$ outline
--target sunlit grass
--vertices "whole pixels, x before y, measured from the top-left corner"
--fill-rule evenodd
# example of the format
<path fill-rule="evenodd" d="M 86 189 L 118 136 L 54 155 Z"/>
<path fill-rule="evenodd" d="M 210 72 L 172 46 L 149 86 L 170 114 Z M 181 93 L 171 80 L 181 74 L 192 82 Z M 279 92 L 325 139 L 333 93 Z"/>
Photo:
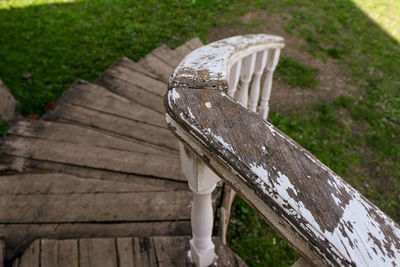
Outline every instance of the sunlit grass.
<path fill-rule="evenodd" d="M 0 0 L 0 9 L 20 8 L 31 6 L 49 4 L 68 3 L 80 1 L 83 1 L 81 0 Z"/>
<path fill-rule="evenodd" d="M 354 3 L 362 10 L 381 27 L 389 34 L 399 42 L 400 42 L 400 0 L 378 0 L 380 1 L 372 0 L 353 0 Z"/>

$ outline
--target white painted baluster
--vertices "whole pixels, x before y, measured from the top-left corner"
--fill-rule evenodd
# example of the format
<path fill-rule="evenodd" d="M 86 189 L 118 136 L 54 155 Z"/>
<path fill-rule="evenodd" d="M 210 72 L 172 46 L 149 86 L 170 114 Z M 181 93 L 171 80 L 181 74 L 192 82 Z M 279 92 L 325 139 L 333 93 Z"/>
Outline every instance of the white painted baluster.
<path fill-rule="evenodd" d="M 275 69 L 279 59 L 280 53 L 280 49 L 275 49 L 274 51 L 270 51 L 269 54 L 267 61 L 267 67 L 266 65 L 267 72 L 265 80 L 264 80 L 260 105 L 258 109 L 258 113 L 260 114 L 262 118 L 266 119 L 268 115 L 269 111 L 269 100 L 271 92 L 273 76 L 273 73 Z"/>
<path fill-rule="evenodd" d="M 256 57 L 256 54 L 252 54 L 242 59 L 242 65 L 240 79 L 241 77 L 241 84 L 238 98 L 237 100 L 241 103 L 246 106 L 248 105 L 248 92 L 249 84 L 251 80 L 254 70 L 255 61 Z"/>
<path fill-rule="evenodd" d="M 231 68 L 231 69 L 229 73 L 228 95 L 232 97 L 234 97 L 235 92 L 236 92 L 239 79 L 241 70 L 241 60 L 240 60 L 234 64 Z"/>
<path fill-rule="evenodd" d="M 253 79 L 252 86 L 250 93 L 250 96 L 249 107 L 252 111 L 256 112 L 257 110 L 257 106 L 259 98 L 260 92 L 260 84 L 261 76 L 265 67 L 268 54 L 268 50 L 264 50 L 266 51 L 261 51 L 257 53 L 256 58 L 254 77 Z"/>
<path fill-rule="evenodd" d="M 179 143 L 181 163 L 182 171 L 188 180 L 189 186 L 193 193 L 193 201 L 191 215 L 191 222 L 193 238 L 190 241 L 190 246 L 192 258 L 197 267 L 205 267 L 210 265 L 213 263 L 215 255 L 215 247 L 212 241 L 213 215 L 211 195 L 216 186 L 216 183 L 221 179 L 212 171 L 189 149 L 181 143 Z"/>

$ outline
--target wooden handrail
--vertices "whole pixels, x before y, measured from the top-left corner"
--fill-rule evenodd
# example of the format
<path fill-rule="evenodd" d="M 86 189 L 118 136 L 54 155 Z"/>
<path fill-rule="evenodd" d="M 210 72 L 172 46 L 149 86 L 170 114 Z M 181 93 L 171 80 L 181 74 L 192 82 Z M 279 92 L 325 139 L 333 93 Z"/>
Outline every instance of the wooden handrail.
<path fill-rule="evenodd" d="M 226 58 L 221 65 L 226 67 L 216 67 L 219 63 L 203 63 L 208 60 L 204 53 L 200 58 L 204 61 L 195 62 L 194 58 L 200 59 L 192 55 L 189 64 L 182 62 L 171 78 L 169 90 L 165 98 L 168 126 L 172 132 L 221 178 L 229 184 L 243 198 L 302 255 L 307 262 L 316 266 L 400 266 L 400 229 L 397 224 L 346 182 L 298 144 L 260 116 L 227 95 L 228 83 L 227 67 L 232 53 L 258 44 L 254 43 L 221 55 Z"/>

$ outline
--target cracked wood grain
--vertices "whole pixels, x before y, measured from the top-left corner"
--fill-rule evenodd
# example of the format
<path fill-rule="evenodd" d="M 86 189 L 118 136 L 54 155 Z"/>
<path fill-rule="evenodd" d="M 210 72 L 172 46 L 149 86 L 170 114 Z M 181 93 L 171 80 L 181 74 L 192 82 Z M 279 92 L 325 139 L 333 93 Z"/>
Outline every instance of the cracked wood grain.
<path fill-rule="evenodd" d="M 269 223 L 280 232 L 305 259 L 315 265 L 348 266 L 392 266 L 400 264 L 400 229 L 398 225 L 341 178 L 289 137 L 251 111 L 229 97 L 222 91 L 207 89 L 203 90 L 184 88 L 172 88 L 164 99 L 168 114 L 171 118 L 169 127 L 181 140 L 192 147 L 205 161 L 213 169 L 266 218 Z"/>

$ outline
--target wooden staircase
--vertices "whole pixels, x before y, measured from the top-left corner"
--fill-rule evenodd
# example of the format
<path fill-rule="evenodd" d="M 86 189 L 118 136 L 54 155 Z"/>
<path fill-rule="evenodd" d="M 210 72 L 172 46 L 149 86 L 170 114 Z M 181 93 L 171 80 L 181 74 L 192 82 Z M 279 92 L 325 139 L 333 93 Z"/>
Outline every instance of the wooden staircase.
<path fill-rule="evenodd" d="M 123 57 L 107 70 L 94 83 L 78 80 L 40 120 L 19 120 L 0 141 L 0 237 L 6 244 L 5 258 L 9 265 L 13 260 L 15 267 L 36 266 L 190 266 L 188 239 L 191 234 L 190 215 L 192 196 L 180 168 L 178 141 L 166 126 L 163 99 L 167 89 L 168 78 L 177 65 L 186 54 L 203 44 L 196 38 L 173 50 L 164 45 L 154 50 L 137 63 Z M 215 237 L 216 250 L 219 256 L 217 266 L 245 265 L 240 259 Z M 213 194 L 216 231 L 218 231 L 218 209 L 221 204 L 222 183 Z"/>

